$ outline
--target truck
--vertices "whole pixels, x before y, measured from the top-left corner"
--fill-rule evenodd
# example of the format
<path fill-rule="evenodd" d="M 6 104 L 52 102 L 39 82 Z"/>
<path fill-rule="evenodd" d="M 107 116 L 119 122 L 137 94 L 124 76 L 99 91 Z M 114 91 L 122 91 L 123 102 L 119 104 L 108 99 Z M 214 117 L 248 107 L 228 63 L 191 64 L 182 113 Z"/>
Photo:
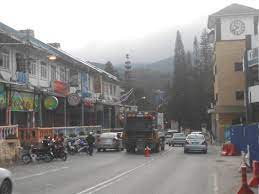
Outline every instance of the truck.
<path fill-rule="evenodd" d="M 151 150 L 153 152 L 158 152 L 165 149 L 165 136 L 164 129 L 163 129 L 157 125 L 157 112 L 146 112 L 140 111 L 138 112 L 127 112 L 125 116 L 125 124 L 123 132 L 123 145 L 127 152 L 138 152 L 143 153 L 146 147 L 148 146 Z"/>

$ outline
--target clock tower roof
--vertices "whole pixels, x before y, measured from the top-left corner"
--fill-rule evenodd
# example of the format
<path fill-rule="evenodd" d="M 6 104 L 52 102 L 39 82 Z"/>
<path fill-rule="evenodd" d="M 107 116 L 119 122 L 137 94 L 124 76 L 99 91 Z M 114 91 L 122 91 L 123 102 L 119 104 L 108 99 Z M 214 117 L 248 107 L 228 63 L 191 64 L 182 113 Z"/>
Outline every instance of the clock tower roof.
<path fill-rule="evenodd" d="M 208 21 L 208 27 L 209 29 L 213 28 L 215 24 L 216 18 L 227 16 L 234 16 L 247 15 L 251 15 L 258 16 L 259 14 L 259 10 L 254 8 L 234 3 L 236 4 L 232 4 L 216 12 L 209 16 Z"/>

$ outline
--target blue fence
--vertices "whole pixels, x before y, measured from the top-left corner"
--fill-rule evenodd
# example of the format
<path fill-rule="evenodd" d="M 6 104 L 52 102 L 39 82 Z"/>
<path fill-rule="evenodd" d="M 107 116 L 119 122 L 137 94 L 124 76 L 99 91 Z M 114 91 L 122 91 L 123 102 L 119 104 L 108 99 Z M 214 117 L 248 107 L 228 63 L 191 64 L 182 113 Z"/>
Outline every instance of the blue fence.
<path fill-rule="evenodd" d="M 229 127 L 225 129 L 225 138 L 235 145 L 239 152 L 240 151 L 241 152 L 242 151 L 247 152 L 247 145 L 249 145 L 250 151 L 250 159 L 253 160 L 259 160 L 259 123 L 252 123 L 254 124 L 244 125 L 234 125 Z"/>

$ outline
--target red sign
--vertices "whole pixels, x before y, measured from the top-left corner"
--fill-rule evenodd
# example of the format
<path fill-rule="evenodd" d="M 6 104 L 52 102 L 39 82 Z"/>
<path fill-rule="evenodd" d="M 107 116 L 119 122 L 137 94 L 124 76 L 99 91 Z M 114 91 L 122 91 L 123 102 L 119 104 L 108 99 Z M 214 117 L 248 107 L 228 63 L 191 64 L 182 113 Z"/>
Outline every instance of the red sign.
<path fill-rule="evenodd" d="M 53 82 L 54 92 L 60 94 L 67 96 L 69 93 L 69 85 L 66 83 L 62 81 L 56 80 Z"/>

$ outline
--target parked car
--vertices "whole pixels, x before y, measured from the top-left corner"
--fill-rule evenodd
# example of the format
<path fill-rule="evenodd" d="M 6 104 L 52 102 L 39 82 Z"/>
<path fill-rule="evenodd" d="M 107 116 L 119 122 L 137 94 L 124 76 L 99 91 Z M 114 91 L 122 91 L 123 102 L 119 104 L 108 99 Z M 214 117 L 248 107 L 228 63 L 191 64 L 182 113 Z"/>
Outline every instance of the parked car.
<path fill-rule="evenodd" d="M 120 151 L 124 150 L 123 149 L 122 143 L 122 139 L 120 138 L 119 137 L 117 133 L 107 132 L 102 134 L 97 138 L 96 147 L 98 152 L 102 150 L 105 151 L 107 150 L 105 149 L 114 149 Z"/>
<path fill-rule="evenodd" d="M 198 134 L 189 134 L 186 139 L 184 146 L 184 153 L 191 152 L 200 152 L 207 153 L 208 146 L 205 138 L 204 135 Z"/>
<path fill-rule="evenodd" d="M 204 134 L 200 131 L 194 131 L 190 133 L 193 134 L 202 134 L 200 135 Z"/>
<path fill-rule="evenodd" d="M 11 176 L 12 176 L 10 171 L 6 169 L 2 168 L 0 168 L 0 194 L 11 194 L 12 192 L 13 186 L 13 182 L 11 178 Z"/>
<path fill-rule="evenodd" d="M 173 137 L 171 138 L 169 142 L 169 146 L 181 145 L 183 146 L 185 144 L 186 138 L 185 134 L 183 133 L 174 133 Z"/>

